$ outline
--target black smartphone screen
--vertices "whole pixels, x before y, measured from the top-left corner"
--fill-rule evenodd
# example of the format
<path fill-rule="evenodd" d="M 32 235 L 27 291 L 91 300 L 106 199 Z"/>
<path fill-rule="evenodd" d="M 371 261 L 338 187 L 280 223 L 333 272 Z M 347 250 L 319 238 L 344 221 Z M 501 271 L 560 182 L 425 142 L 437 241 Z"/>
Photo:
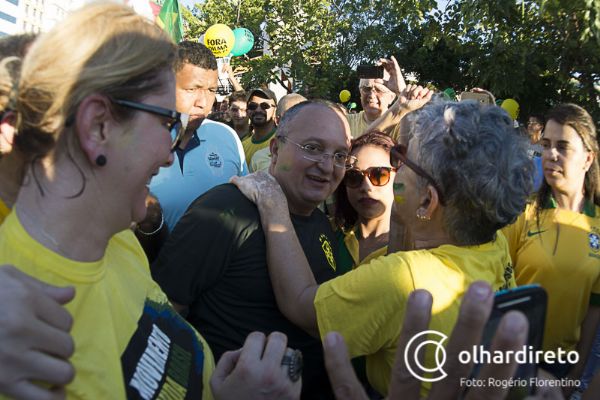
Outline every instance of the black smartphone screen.
<path fill-rule="evenodd" d="M 359 65 L 357 68 L 357 74 L 359 79 L 382 79 L 384 76 L 384 70 L 383 66 L 367 65 Z"/>
<path fill-rule="evenodd" d="M 527 348 L 535 351 L 540 350 L 542 345 L 547 303 L 547 295 L 544 289 L 537 285 L 529 285 L 497 293 L 491 315 L 484 329 L 482 345 L 489 350 L 494 336 L 503 315 L 512 310 L 520 311 L 527 317 L 529 324 L 528 338 L 526 344 Z M 530 384 L 532 378 L 537 377 L 537 368 L 535 363 L 525 363 L 518 366 L 514 379 L 517 384 L 511 387 L 507 399 L 521 399 L 534 393 L 535 387 Z M 479 365 L 474 368 L 478 372 L 481 366 Z"/>

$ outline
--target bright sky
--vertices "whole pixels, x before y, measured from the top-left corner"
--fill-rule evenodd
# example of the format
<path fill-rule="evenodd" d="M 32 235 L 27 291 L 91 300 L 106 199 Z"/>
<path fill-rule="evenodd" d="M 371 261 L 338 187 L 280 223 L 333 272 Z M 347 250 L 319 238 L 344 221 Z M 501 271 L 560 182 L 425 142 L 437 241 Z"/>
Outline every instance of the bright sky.
<path fill-rule="evenodd" d="M 191 10 L 193 8 L 194 4 L 198 2 L 198 3 L 202 1 L 200 0 L 180 0 L 180 3 L 185 6 Z"/>

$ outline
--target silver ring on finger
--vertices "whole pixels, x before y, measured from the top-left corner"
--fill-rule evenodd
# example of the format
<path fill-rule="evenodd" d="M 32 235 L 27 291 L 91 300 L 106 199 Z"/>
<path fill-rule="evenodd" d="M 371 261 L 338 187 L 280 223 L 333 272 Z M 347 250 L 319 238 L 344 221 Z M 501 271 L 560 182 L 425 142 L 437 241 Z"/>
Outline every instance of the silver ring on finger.
<path fill-rule="evenodd" d="M 303 367 L 303 359 L 302 352 L 299 350 L 287 349 L 286 353 L 282 359 L 281 365 L 286 365 L 288 368 L 288 376 L 292 382 L 297 382 L 300 378 L 302 373 Z"/>

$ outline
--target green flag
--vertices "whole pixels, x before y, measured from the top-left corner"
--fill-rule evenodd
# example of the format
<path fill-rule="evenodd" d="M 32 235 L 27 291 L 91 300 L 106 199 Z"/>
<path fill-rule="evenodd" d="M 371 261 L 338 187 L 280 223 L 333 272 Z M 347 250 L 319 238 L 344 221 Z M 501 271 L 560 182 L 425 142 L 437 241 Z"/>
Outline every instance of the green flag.
<path fill-rule="evenodd" d="M 178 0 L 165 0 L 158 16 L 156 23 L 172 38 L 175 43 L 179 43 L 183 37 L 183 29 L 182 18 L 179 9 L 179 4 Z"/>

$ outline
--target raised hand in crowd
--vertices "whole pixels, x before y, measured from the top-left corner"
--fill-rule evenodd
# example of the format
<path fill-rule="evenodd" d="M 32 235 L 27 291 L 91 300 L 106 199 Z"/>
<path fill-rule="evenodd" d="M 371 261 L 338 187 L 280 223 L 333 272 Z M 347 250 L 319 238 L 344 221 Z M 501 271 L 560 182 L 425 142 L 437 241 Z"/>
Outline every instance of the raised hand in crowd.
<path fill-rule="evenodd" d="M 0 267 L 0 302 L 2 309 L 0 316 L 0 393 L 19 399 L 58 399 L 66 397 L 62 386 L 67 384 L 74 378 L 74 368 L 68 360 L 74 350 L 74 342 L 69 333 L 73 322 L 72 317 L 63 306 L 74 298 L 75 292 L 72 287 L 58 287 L 49 285 L 31 277 L 11 266 L 5 265 Z M 33 382 L 45 382 L 51 386 L 41 387 Z"/>
<path fill-rule="evenodd" d="M 244 89 L 239 82 L 235 76 L 233 72 L 233 70 L 230 64 L 228 63 L 224 63 L 222 67 L 222 72 L 226 73 L 231 84 L 233 88 L 233 91 L 243 91 Z"/>
<path fill-rule="evenodd" d="M 253 331 L 247 338 L 244 345 L 240 350 L 225 352 L 217 364 L 210 382 L 215 400 L 238 399 L 256 400 L 279 399 L 299 399 L 301 390 L 301 364 L 293 364 L 292 356 L 295 352 L 287 346 L 287 336 L 275 331 L 267 337 L 262 333 Z"/>
<path fill-rule="evenodd" d="M 433 91 L 418 85 L 410 84 L 405 86 L 403 90 L 399 92 L 396 102 L 376 120 L 370 124 L 366 131 L 378 130 L 389 134 L 401 121 L 408 113 L 415 111 L 421 108 L 430 101 L 433 95 Z M 395 139 L 402 143 L 403 129 L 400 129 L 400 131 Z"/>
<path fill-rule="evenodd" d="M 442 380 L 434 384 L 427 398 L 431 400 L 459 399 L 462 391 L 461 381 L 470 377 L 472 364 L 463 364 L 458 361 L 458 354 L 480 343 L 482 333 L 493 304 L 493 296 L 488 296 L 482 301 L 481 293 L 488 293 L 492 289 L 486 282 L 475 282 L 470 287 L 464 297 L 457 323 L 450 337 L 446 350 L 448 357 L 444 369 L 448 375 Z M 388 399 L 393 400 L 420 400 L 420 391 L 422 382 L 411 375 L 404 361 L 404 353 L 410 339 L 416 334 L 428 329 L 431 314 L 432 300 L 431 294 L 424 290 L 415 290 L 408 299 L 407 311 L 398 345 Z M 348 351 L 342 336 L 335 332 L 329 332 L 325 338 L 324 346 L 326 366 L 337 400 L 367 400 L 367 396 L 356 376 L 349 360 Z M 506 314 L 502 319 L 494 338 L 491 350 L 514 351 L 522 348 L 526 341 L 528 330 L 528 322 L 523 314 L 515 311 Z M 509 364 L 487 364 L 482 368 L 478 378 L 487 381 L 489 377 L 498 380 L 509 380 L 516 371 L 517 364 L 514 360 Z M 509 387 L 487 385 L 483 387 L 472 387 L 465 395 L 464 399 L 504 399 L 508 393 Z M 547 387 L 537 393 L 534 399 L 563 399 L 560 389 Z M 538 378 L 550 378 L 541 370 Z M 418 348 L 419 344 L 415 343 L 411 348 Z"/>
<path fill-rule="evenodd" d="M 398 95 L 405 90 L 406 84 L 399 65 L 395 57 L 391 55 L 391 59 L 387 59 L 383 58 L 378 61 L 383 66 L 385 70 L 389 75 L 389 79 L 384 79 L 384 85 L 393 92 Z"/>

